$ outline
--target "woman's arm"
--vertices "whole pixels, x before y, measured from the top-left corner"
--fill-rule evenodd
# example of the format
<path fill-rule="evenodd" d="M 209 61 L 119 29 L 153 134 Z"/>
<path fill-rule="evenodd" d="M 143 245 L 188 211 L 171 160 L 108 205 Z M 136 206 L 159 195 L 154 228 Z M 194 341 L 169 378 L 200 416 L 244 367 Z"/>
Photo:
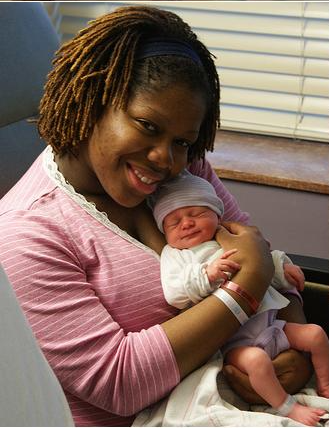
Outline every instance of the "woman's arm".
<path fill-rule="evenodd" d="M 209 296 L 201 302 L 170 320 L 161 324 L 170 342 L 175 355 L 181 376 L 182 378 L 205 362 L 237 331 L 239 324 L 237 320 L 227 307 L 218 299 L 214 296 Z M 258 299 L 262 299 L 273 275 L 273 267 L 271 255 L 267 243 L 256 228 L 232 223 L 229 231 L 222 227 L 218 234 L 218 239 L 225 250 L 238 248 L 236 261 L 242 266 L 240 270 L 235 276 L 235 280 Z M 250 315 L 250 309 L 241 298 L 232 293 L 232 297 L 239 303 L 246 313 Z"/>
<path fill-rule="evenodd" d="M 158 266 L 155 258 L 131 256 L 136 247 L 127 240 L 117 238 L 104 227 L 93 226 L 93 221 L 85 224 L 78 210 L 72 210 L 74 214 L 72 221 L 58 220 L 58 216 L 46 216 L 35 210 L 28 212 L 21 211 L 1 215 L 0 228 L 0 257 L 22 308 L 45 355 L 65 391 L 75 396 L 77 408 L 83 408 L 85 402 L 93 413 L 104 415 L 103 411 L 127 417 L 133 415 L 167 395 L 179 383 L 180 377 L 171 347 L 159 323 L 177 311 L 166 306 L 158 286 L 150 288 L 159 275 L 152 270 Z M 139 321 L 143 316 L 145 321 Z"/>
<path fill-rule="evenodd" d="M 306 319 L 302 306 L 301 299 L 298 294 L 286 293 L 284 295 L 289 301 L 290 299 L 290 304 L 284 308 L 279 311 L 278 316 L 279 319 L 283 319 L 289 322 L 294 322 L 304 324 L 307 322 Z"/>

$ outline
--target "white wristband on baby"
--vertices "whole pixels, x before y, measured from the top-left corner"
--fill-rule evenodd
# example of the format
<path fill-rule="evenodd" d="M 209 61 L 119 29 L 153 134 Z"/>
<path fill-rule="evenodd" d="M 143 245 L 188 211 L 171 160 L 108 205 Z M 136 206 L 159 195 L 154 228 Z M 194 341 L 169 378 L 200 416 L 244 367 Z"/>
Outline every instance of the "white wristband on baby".
<path fill-rule="evenodd" d="M 282 416 L 287 416 L 291 411 L 296 402 L 296 401 L 289 393 L 286 399 L 281 406 L 280 406 L 276 409 L 278 413 Z"/>
<path fill-rule="evenodd" d="M 213 295 L 220 299 L 230 310 L 238 320 L 241 325 L 242 325 L 247 322 L 249 318 L 248 317 L 247 315 L 240 306 L 235 300 L 228 292 L 223 289 L 220 288 L 213 292 Z"/>

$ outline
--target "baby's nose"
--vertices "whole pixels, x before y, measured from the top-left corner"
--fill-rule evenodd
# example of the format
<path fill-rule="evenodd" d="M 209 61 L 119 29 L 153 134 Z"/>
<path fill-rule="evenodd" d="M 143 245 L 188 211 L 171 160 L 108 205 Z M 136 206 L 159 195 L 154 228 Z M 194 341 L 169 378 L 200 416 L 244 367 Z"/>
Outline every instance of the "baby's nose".
<path fill-rule="evenodd" d="M 194 224 L 194 222 L 192 218 L 190 217 L 184 217 L 182 221 L 182 227 L 184 228 L 188 228 L 193 226 Z"/>

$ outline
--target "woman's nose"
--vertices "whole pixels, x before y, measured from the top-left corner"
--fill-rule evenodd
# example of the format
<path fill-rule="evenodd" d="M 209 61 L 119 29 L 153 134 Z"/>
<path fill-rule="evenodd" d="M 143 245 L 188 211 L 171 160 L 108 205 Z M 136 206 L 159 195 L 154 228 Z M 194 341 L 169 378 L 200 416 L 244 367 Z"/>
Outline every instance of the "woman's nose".
<path fill-rule="evenodd" d="M 172 169 L 172 168 L 174 161 L 171 143 L 164 141 L 165 142 L 160 142 L 155 145 L 150 149 L 148 153 L 148 160 L 155 164 L 160 168 L 165 169 Z"/>

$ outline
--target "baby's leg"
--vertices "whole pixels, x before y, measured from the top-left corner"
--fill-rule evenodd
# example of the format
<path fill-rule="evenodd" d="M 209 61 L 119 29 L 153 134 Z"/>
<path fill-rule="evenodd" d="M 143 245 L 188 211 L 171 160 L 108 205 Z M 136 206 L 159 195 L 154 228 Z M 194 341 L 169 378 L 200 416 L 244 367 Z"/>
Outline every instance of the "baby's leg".
<path fill-rule="evenodd" d="M 274 370 L 272 362 L 267 353 L 262 349 L 258 347 L 253 347 L 241 347 L 235 348 L 228 352 L 226 356 L 226 361 L 230 364 L 234 365 L 242 371 L 248 374 L 249 380 L 255 391 L 266 401 L 273 407 L 277 408 L 285 401 L 287 394 L 282 387 L 277 378 Z"/>
<path fill-rule="evenodd" d="M 288 395 L 282 387 L 276 376 L 271 359 L 263 349 L 256 347 L 241 347 L 230 350 L 226 356 L 226 361 L 248 374 L 249 379 L 252 386 L 257 393 L 273 407 L 278 409 L 287 399 Z M 295 402 L 285 415 L 306 425 L 315 426 L 320 418 L 326 411 L 318 409 L 303 406 Z"/>
<path fill-rule="evenodd" d="M 327 335 L 321 327 L 315 324 L 305 324 L 287 323 L 284 329 L 284 331 L 292 348 L 302 351 L 310 352 L 317 380 L 317 391 L 319 395 L 324 397 L 329 398 L 329 341 Z"/>

